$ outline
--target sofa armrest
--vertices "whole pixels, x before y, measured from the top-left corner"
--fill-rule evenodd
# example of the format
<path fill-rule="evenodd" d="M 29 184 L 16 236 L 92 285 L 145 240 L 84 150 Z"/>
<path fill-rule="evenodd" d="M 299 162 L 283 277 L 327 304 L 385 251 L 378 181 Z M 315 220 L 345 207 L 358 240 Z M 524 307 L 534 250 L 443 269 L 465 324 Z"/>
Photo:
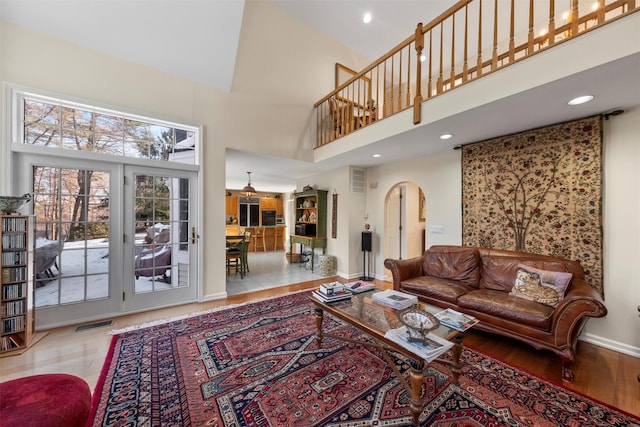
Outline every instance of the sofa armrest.
<path fill-rule="evenodd" d="M 423 268 L 423 256 L 406 259 L 386 259 L 384 262 L 385 267 L 391 271 L 393 279 L 394 289 L 399 289 L 401 282 L 410 278 L 419 277 L 424 275 Z"/>
<path fill-rule="evenodd" d="M 558 345 L 568 345 L 572 347 L 587 319 L 582 319 L 585 317 L 604 317 L 608 313 L 600 294 L 583 279 L 579 278 L 573 281 L 569 289 L 554 311 L 552 318 L 552 332 L 556 339 Z"/>

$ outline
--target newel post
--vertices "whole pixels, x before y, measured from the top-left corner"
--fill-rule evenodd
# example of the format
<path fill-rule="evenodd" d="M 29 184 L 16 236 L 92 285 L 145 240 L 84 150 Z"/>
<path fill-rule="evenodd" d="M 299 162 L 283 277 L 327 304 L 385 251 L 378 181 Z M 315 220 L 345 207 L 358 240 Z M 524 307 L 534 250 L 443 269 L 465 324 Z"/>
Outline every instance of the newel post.
<path fill-rule="evenodd" d="M 421 106 L 423 98 L 421 92 L 421 66 L 422 64 L 421 57 L 424 46 L 424 36 L 422 23 L 418 23 L 415 33 L 415 46 L 417 58 L 416 65 L 416 87 L 413 105 L 414 109 L 413 120 L 414 125 L 421 122 Z"/>

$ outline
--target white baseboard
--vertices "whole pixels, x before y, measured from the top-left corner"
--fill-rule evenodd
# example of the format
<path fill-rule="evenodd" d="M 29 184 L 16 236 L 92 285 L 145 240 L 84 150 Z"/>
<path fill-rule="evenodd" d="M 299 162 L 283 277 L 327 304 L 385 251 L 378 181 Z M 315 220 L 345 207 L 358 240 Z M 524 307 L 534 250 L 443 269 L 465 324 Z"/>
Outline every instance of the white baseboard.
<path fill-rule="evenodd" d="M 214 301 L 217 300 L 227 298 L 228 296 L 227 292 L 225 291 L 226 292 L 221 292 L 204 296 L 198 300 L 200 302 Z"/>
<path fill-rule="evenodd" d="M 601 347 L 602 347 L 621 353 L 640 358 L 640 348 L 612 340 L 599 336 L 587 333 L 582 333 L 578 339 Z"/>

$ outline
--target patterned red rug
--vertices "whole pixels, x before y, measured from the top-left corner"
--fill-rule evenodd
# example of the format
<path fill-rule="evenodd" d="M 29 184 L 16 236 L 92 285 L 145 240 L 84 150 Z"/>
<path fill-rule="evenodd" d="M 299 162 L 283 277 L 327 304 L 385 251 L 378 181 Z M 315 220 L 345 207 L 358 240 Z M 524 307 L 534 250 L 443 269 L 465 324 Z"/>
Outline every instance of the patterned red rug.
<path fill-rule="evenodd" d="M 325 338 L 322 349 L 316 346 L 314 311 L 304 292 L 211 312 L 123 333 L 114 337 L 111 350 L 94 394 L 92 426 L 296 426 L 411 426 L 410 399 L 377 349 Z M 458 385 L 453 384 L 447 367 L 436 362 L 427 368 L 422 392 L 428 402 L 420 418 L 422 426 L 547 426 L 624 426 L 640 424 L 639 419 L 564 389 L 481 354 L 465 348 L 462 358 L 464 369 Z M 364 335 L 330 316 L 325 316 L 325 331 L 368 339 Z M 396 357 L 397 363 L 408 373 L 409 365 L 403 358 Z"/>

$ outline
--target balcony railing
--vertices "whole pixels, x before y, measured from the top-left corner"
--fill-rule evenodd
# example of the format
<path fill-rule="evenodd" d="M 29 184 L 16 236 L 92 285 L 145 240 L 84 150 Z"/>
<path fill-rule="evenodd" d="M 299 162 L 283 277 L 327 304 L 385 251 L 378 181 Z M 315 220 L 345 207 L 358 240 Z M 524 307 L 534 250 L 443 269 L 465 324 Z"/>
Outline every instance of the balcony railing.
<path fill-rule="evenodd" d="M 528 0 L 499 0 L 461 0 L 427 25 L 418 24 L 413 34 L 379 59 L 350 78 L 315 104 L 317 119 L 317 131 L 316 148 L 412 107 L 414 108 L 413 123 L 420 123 L 420 104 L 432 98 L 610 22 L 640 9 L 635 0 Z"/>

